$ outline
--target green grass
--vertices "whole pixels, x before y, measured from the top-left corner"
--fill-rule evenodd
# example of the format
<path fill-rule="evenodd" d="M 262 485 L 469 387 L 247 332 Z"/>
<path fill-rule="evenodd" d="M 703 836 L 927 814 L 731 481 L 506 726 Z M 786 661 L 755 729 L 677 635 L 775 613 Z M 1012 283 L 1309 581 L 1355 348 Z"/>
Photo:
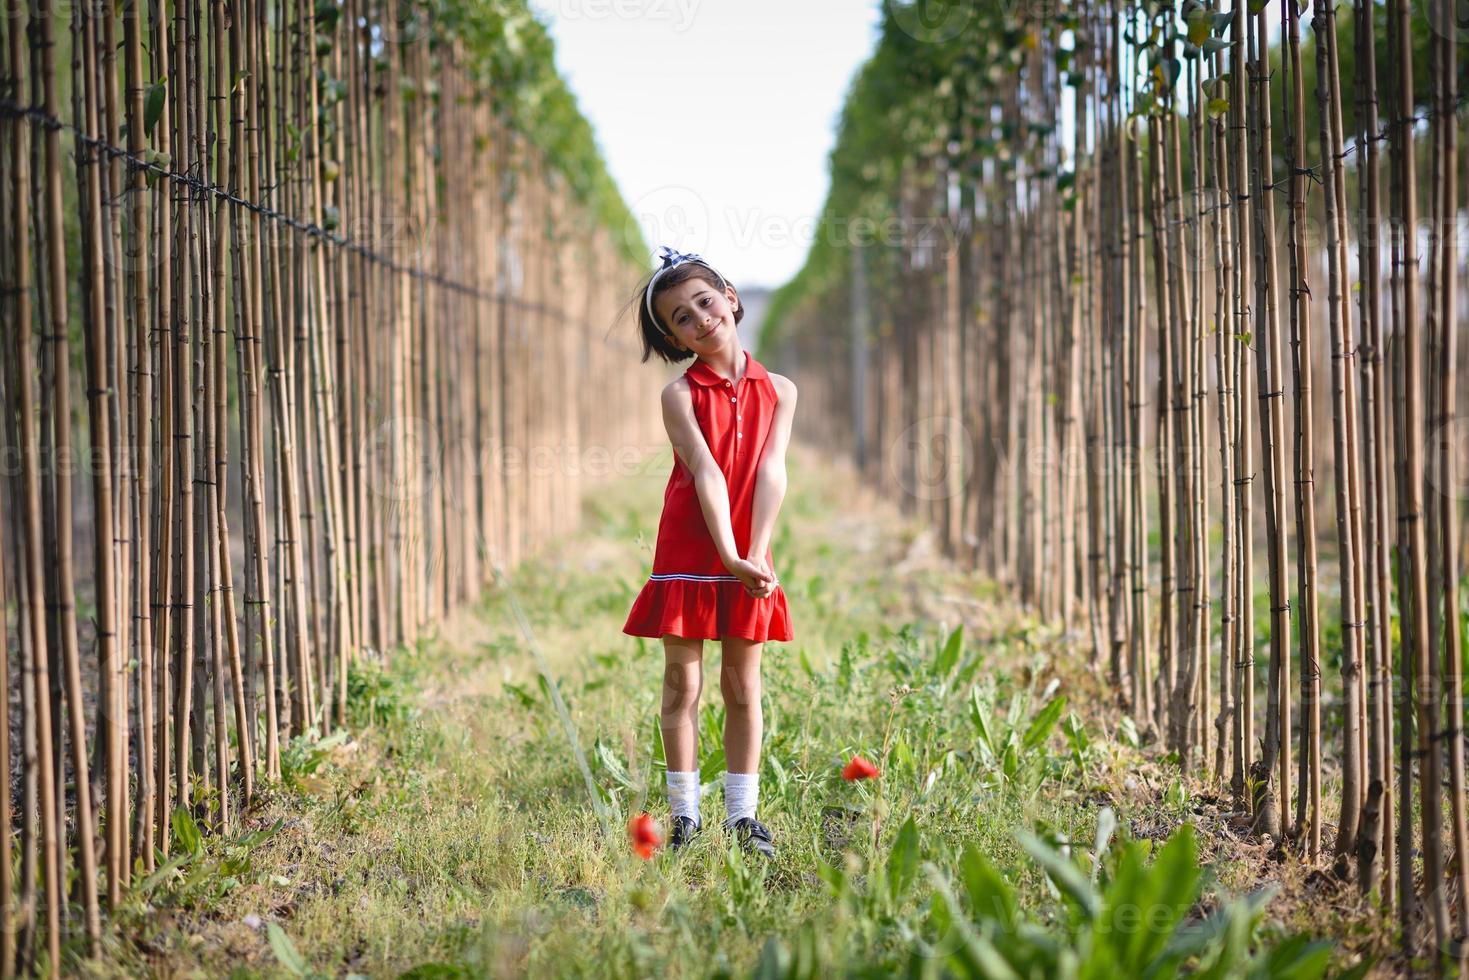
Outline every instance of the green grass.
<path fill-rule="evenodd" d="M 658 724 L 662 645 L 621 635 L 621 621 L 650 561 L 661 481 L 643 476 L 597 491 L 582 532 L 514 573 L 513 596 L 496 591 L 430 641 L 351 675 L 353 739 L 293 746 L 290 775 L 249 813 L 250 840 L 204 840 L 195 858 L 129 902 L 108 954 L 118 970 L 241 976 L 327 975 L 810 976 L 988 972 L 991 955 L 1047 973 L 1069 958 L 1099 976 L 1214 964 L 1218 975 L 1319 975 L 1327 949 L 1286 938 L 1296 917 L 1292 897 L 1238 904 L 1217 882 L 1227 877 L 1241 893 L 1259 882 L 1232 865 L 1240 854 L 1211 829 L 1178 833 L 1200 810 L 1200 790 L 1129 742 L 1073 641 L 1007 607 L 991 586 L 910 551 L 915 529 L 863 499 L 832 497 L 845 483 L 799 456 L 772 553 L 791 605 L 796 640 L 764 649 L 760 816 L 774 831 L 780 856 L 770 868 L 747 859 L 720 830 L 723 710 L 718 687 L 718 643 L 707 643 L 700 734 L 704 832 L 687 851 L 641 860 L 628 847 L 625 820 L 645 808 L 664 825 L 668 814 Z M 590 793 L 545 680 L 512 612 L 518 601 L 553 672 L 593 780 Z M 1153 927 L 1121 929 L 1111 915 L 1118 903 L 1171 910 Z M 847 784 L 839 769 L 856 752 L 879 764 L 880 778 Z M 1149 864 L 1167 839 L 1172 863 L 1204 868 L 1196 880 Z"/>

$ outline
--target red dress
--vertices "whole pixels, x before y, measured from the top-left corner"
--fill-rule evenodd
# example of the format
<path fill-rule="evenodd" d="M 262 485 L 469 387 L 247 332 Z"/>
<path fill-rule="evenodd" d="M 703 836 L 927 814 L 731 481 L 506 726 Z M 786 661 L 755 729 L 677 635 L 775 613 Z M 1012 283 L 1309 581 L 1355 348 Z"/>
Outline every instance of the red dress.
<path fill-rule="evenodd" d="M 651 574 L 632 605 L 622 632 L 629 635 L 658 638 L 667 635 L 714 640 L 732 635 L 754 641 L 791 641 L 792 632 L 785 594 L 779 584 L 767 598 L 750 597 L 741 581 L 724 567 L 703 513 L 692 474 L 676 452 L 666 488 Z M 746 371 L 737 383 L 725 379 L 699 358 L 684 373 L 690 384 L 694 415 L 728 487 L 733 535 L 741 557 L 746 554 L 750 538 L 757 469 L 772 429 L 778 396 L 766 369 L 746 352 Z M 773 568 L 771 549 L 767 546 L 764 559 Z"/>

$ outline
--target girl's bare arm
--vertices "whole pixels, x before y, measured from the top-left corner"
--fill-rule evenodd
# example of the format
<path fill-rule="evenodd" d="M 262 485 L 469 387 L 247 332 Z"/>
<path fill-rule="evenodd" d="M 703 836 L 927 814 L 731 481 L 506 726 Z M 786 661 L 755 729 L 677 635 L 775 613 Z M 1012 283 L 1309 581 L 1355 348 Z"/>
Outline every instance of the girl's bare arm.
<path fill-rule="evenodd" d="M 747 557 L 757 563 L 763 562 L 787 486 L 787 476 L 785 459 L 797 402 L 797 390 L 793 381 L 772 372 L 770 376 L 777 392 L 778 398 L 770 436 L 766 443 L 757 472 L 752 514 L 751 535 Z"/>
<path fill-rule="evenodd" d="M 661 398 L 663 419 L 672 447 L 692 475 L 703 513 L 721 559 L 727 568 L 741 560 L 733 533 L 727 484 L 722 471 L 712 455 L 694 414 L 688 379 L 680 377 L 664 388 Z"/>

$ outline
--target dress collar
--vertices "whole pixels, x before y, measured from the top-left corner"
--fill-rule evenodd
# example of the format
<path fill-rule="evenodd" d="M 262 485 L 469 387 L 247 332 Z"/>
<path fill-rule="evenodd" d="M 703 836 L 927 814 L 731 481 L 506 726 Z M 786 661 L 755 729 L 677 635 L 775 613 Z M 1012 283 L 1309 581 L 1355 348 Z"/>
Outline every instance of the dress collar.
<path fill-rule="evenodd" d="M 695 362 L 684 373 L 692 381 L 708 386 L 720 386 L 730 380 L 720 375 L 706 362 L 696 357 Z M 751 355 L 745 350 L 746 368 L 744 378 L 749 379 L 756 379 L 768 377 L 768 371 Z"/>

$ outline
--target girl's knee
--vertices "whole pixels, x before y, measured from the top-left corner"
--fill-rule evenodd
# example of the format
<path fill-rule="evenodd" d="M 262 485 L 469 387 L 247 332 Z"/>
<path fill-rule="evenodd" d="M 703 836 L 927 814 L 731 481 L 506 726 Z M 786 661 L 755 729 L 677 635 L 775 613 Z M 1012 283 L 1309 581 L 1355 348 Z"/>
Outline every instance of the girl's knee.
<path fill-rule="evenodd" d="M 665 664 L 663 691 L 663 709 L 667 712 L 687 712 L 697 706 L 702 684 L 702 665 L 699 660 L 678 662 L 670 661 Z"/>
<path fill-rule="evenodd" d="M 724 664 L 721 669 L 720 687 L 727 709 L 743 709 L 758 708 L 761 691 L 761 681 L 757 664 L 754 669 L 734 668 Z"/>

